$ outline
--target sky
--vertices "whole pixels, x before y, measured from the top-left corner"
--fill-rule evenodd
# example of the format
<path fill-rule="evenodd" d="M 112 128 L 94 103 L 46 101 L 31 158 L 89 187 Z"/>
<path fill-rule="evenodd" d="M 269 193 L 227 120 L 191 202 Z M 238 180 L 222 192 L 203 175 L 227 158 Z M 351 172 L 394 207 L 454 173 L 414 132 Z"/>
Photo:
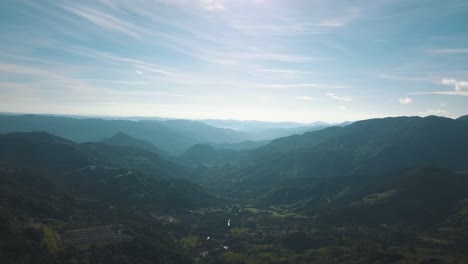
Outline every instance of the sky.
<path fill-rule="evenodd" d="M 355 1 L 339 0 L 321 1 L 309 0 L 21 0 L 1 0 L 0 5 L 0 112 L 120 116 L 152 116 L 194 119 L 226 119 L 309 122 L 319 121 L 337 122 L 389 116 L 439 115 L 454 118 L 468 113 L 468 1 L 454 0 L 359 0 Z"/>

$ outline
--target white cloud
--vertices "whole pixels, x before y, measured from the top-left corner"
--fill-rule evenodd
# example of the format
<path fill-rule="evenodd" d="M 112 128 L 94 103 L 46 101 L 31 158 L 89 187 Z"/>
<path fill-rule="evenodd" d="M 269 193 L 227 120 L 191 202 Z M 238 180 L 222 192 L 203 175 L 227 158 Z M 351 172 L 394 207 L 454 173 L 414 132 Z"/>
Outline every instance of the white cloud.
<path fill-rule="evenodd" d="M 339 109 L 342 110 L 346 110 L 349 109 L 345 106 L 340 106 Z"/>
<path fill-rule="evenodd" d="M 411 104 L 413 101 L 413 99 L 407 97 L 405 98 L 399 98 L 399 103 L 402 104 Z"/>
<path fill-rule="evenodd" d="M 313 97 L 307 96 L 296 96 L 295 98 L 299 100 L 307 100 L 308 101 L 313 100 Z"/>
<path fill-rule="evenodd" d="M 143 74 L 143 72 L 138 70 L 134 71 L 138 74 Z"/>
<path fill-rule="evenodd" d="M 341 101 L 348 102 L 352 101 L 352 99 L 350 97 L 338 96 L 332 93 L 326 93 L 325 96 L 329 97 L 329 98 Z"/>
<path fill-rule="evenodd" d="M 202 8 L 211 11 L 220 11 L 225 10 L 225 6 L 223 5 L 222 1 L 218 0 L 200 0 L 200 4 Z"/>
<path fill-rule="evenodd" d="M 468 82 L 466 81 L 459 81 L 455 79 L 454 79 L 445 78 L 440 81 L 440 84 L 447 86 L 451 86 L 455 89 L 451 91 L 444 91 L 426 92 L 422 92 L 410 93 L 413 94 L 419 95 L 434 94 L 442 95 L 463 96 L 468 96 Z"/>
<path fill-rule="evenodd" d="M 449 79 L 445 78 L 441 80 L 441 84 L 448 86 L 454 86 L 456 92 L 457 91 L 461 91 L 468 90 L 468 82 L 464 81 L 458 81 L 455 79 Z"/>

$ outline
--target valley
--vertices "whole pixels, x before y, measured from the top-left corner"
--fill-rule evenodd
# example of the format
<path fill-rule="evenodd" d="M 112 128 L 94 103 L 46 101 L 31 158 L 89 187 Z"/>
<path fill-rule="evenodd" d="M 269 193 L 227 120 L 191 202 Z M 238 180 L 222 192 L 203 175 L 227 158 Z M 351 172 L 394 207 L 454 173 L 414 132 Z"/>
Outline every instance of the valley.
<path fill-rule="evenodd" d="M 0 230 L 4 238 L 0 242 L 0 261 L 26 263 L 35 259 L 37 263 L 308 263 L 463 263 L 467 257 L 468 217 L 468 189 L 466 141 L 464 134 L 468 129 L 466 121 L 430 117 L 426 118 L 397 118 L 360 121 L 342 128 L 334 127 L 278 139 L 254 149 L 226 150 L 196 145 L 181 156 L 168 156 L 151 143 L 124 134 L 108 135 L 103 141 L 79 143 L 44 132 L 21 132 L 0 135 Z M 432 142 L 436 136 L 440 142 Z"/>

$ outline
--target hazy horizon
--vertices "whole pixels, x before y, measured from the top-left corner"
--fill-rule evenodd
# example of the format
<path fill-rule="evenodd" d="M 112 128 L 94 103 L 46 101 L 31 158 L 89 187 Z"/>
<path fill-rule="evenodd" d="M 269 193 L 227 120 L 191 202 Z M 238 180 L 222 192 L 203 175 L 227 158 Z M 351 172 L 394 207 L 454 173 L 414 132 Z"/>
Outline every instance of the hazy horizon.
<path fill-rule="evenodd" d="M 466 63 L 468 52 L 468 29 L 463 22 L 468 9 L 467 1 L 363 1 L 351 4 L 347 1 L 263 0 L 188 0 L 124 1 L 37 1 L 1 1 L 0 6 L 2 42 L 0 56 L 0 111 L 73 115 L 132 116 L 160 116 L 169 118 L 286 121 L 308 123 L 316 121 L 339 122 L 389 116 L 415 116 L 438 115 L 454 118 L 468 113 L 468 69 Z"/>
<path fill-rule="evenodd" d="M 156 119 L 167 120 L 183 120 L 198 121 L 202 122 L 207 121 L 223 121 L 246 122 L 257 122 L 274 123 L 278 124 L 282 123 L 286 123 L 302 125 L 312 125 L 316 123 L 323 123 L 327 124 L 332 125 L 349 122 L 353 122 L 378 118 L 407 117 L 412 117 L 416 116 L 421 117 L 436 116 L 445 117 L 440 115 L 435 114 L 421 115 L 398 115 L 390 116 L 372 117 L 354 120 L 347 120 L 332 122 L 320 120 L 315 120 L 308 122 L 303 122 L 287 120 L 269 120 L 247 119 L 218 118 L 202 118 L 194 119 L 194 118 L 155 116 L 137 116 L 115 115 L 100 115 L 98 114 L 90 115 L 51 113 L 41 113 L 19 112 L 0 112 L 0 114 L 9 115 L 32 115 L 53 116 L 77 118 L 84 118 L 113 119 L 120 120 L 118 119 L 146 120 Z M 454 117 L 448 117 L 446 118 L 456 119 L 468 115 L 468 114 L 458 116 Z"/>

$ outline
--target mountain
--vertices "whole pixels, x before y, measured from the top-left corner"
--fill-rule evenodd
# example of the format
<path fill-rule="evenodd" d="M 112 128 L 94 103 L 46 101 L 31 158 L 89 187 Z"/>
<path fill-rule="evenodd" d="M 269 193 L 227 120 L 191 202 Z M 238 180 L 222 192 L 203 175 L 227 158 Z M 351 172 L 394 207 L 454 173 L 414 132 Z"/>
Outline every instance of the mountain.
<path fill-rule="evenodd" d="M 246 150 L 258 148 L 265 145 L 269 143 L 271 141 L 266 140 L 260 141 L 254 141 L 248 140 L 250 141 L 244 141 L 236 143 L 229 143 L 217 144 L 211 145 L 215 148 L 218 149 L 222 149 L 241 150 Z"/>
<path fill-rule="evenodd" d="M 13 133 L 0 136 L 0 263 L 284 263 L 463 263 L 467 256 L 465 243 L 468 232 L 467 122 L 437 117 L 399 117 L 359 121 L 343 127 L 338 126 L 274 140 L 258 148 L 247 150 L 218 149 L 209 144 L 196 144 L 175 159 L 189 166 L 184 167 L 163 159 L 157 154 L 145 148 L 148 144 L 125 134 L 115 136 L 118 142 L 131 142 L 130 147 L 87 142 L 78 143 L 43 132 Z"/>
<path fill-rule="evenodd" d="M 269 129 L 292 128 L 301 127 L 305 125 L 301 123 L 289 122 L 273 122 L 261 121 L 239 120 L 233 120 L 211 119 L 207 119 L 205 120 L 200 120 L 200 121 L 212 126 L 226 128 L 241 131 L 248 132 L 253 131 L 257 131 Z"/>
<path fill-rule="evenodd" d="M 305 124 L 290 122 L 277 122 L 255 121 L 226 120 L 215 120 L 201 120 L 205 123 L 213 126 L 241 131 L 247 134 L 249 139 L 255 141 L 267 141 L 278 138 L 298 134 L 302 134 L 311 131 L 319 130 L 330 126 L 330 124 L 322 122 L 316 122 L 309 124 Z"/>
<path fill-rule="evenodd" d="M 134 184 L 137 189 L 145 189 L 154 184 L 156 189 L 158 183 L 178 181 L 183 188 L 193 189 L 193 193 L 202 193 L 196 185 L 191 186 L 191 184 L 182 179 L 190 179 L 192 174 L 176 164 L 162 159 L 152 152 L 138 148 L 132 148 L 93 143 L 76 143 L 42 132 L 31 132 L 29 133 L 15 133 L 0 135 L 0 168 L 7 168 L 14 169 L 18 168 L 32 170 L 45 174 L 55 182 L 71 188 L 81 187 L 89 185 L 94 195 L 105 193 L 95 187 L 101 185 L 103 179 L 115 177 L 127 181 L 127 186 L 119 186 L 127 192 L 131 190 L 130 186 Z M 115 190 L 114 195 L 122 194 L 122 191 Z M 187 200 L 191 203 L 197 200 L 192 197 Z M 113 184 L 119 182 L 114 179 Z M 159 195 L 164 192 L 158 191 Z"/>
<path fill-rule="evenodd" d="M 306 133 L 302 135 L 294 135 L 280 138 L 273 140 L 268 144 L 252 151 L 252 155 L 255 157 L 261 157 L 264 155 L 271 155 L 285 153 L 289 151 L 304 148 L 311 148 L 315 146 L 324 141 L 334 137 L 341 131 L 340 127 L 335 126 L 322 129 L 312 133 L 313 132 Z"/>
<path fill-rule="evenodd" d="M 169 120 L 165 121 L 151 120 L 134 121 L 126 120 L 115 120 L 91 118 L 72 118 L 56 116 L 26 115 L 0 115 L 0 133 L 23 132 L 43 131 L 78 142 L 97 142 L 101 140 L 112 136 L 119 132 L 124 133 L 132 137 L 150 142 L 158 148 L 171 154 L 179 154 L 195 144 L 202 143 L 211 143 L 215 144 L 224 143 L 233 143 L 247 140 L 249 138 L 245 134 L 232 130 L 213 127 L 200 122 L 181 120 Z"/>
<path fill-rule="evenodd" d="M 298 212 L 307 212 L 318 215 L 320 222 L 337 225 L 347 225 L 352 224 L 377 226 L 382 224 L 426 227 L 444 223 L 453 218 L 461 202 L 468 197 L 468 180 L 466 173 L 456 172 L 436 167 L 414 167 L 376 175 L 352 175 L 340 176 L 328 179 L 302 180 L 285 183 L 280 187 L 272 190 L 261 197 L 258 201 L 270 205 L 292 205 Z M 468 218 L 458 215 L 465 222 Z"/>
<path fill-rule="evenodd" d="M 278 138 L 322 129 L 328 126 L 323 123 L 312 124 L 311 126 L 298 126 L 294 123 L 276 123 L 245 121 L 221 121 L 234 124 L 245 124 L 247 131 L 241 131 L 220 127 L 212 126 L 199 121 L 181 120 L 125 120 L 78 117 L 49 116 L 39 115 L 0 115 L 0 133 L 25 132 L 44 131 L 79 143 L 88 142 L 101 142 L 109 144 L 128 146 L 132 145 L 146 148 L 163 156 L 172 155 L 179 155 L 192 146 L 198 144 L 208 144 L 227 149 L 250 149 L 261 146 L 266 142 Z M 233 126 L 243 130 L 243 125 Z M 220 122 L 208 122 L 216 124 Z M 152 148 L 148 143 L 153 144 Z"/>
<path fill-rule="evenodd" d="M 293 135 L 299 135 L 308 132 L 320 130 L 330 126 L 328 125 L 316 125 L 312 126 L 303 126 L 291 128 L 274 128 L 261 130 L 251 131 L 249 133 L 250 137 L 254 140 L 260 141 L 265 140 L 272 140 L 278 138 L 285 137 Z"/>
<path fill-rule="evenodd" d="M 224 143 L 232 143 L 244 141 L 249 139 L 248 135 L 242 132 L 231 129 L 221 128 L 208 125 L 204 123 L 198 121 L 182 120 L 166 120 L 159 123 L 169 129 L 185 135 L 198 141 L 197 143 L 213 143 L 217 144 Z"/>
<path fill-rule="evenodd" d="M 81 156 L 75 147 L 76 143 L 70 141 L 59 137 L 54 136 L 45 132 L 32 132 L 28 133 L 22 133 L 0 134 L 0 166 L 7 167 L 14 167 L 35 168 L 43 170 L 49 170 L 60 171 L 78 169 L 91 164 L 87 157 Z"/>
<path fill-rule="evenodd" d="M 157 154 L 161 156 L 167 156 L 168 154 L 163 151 L 159 149 L 150 142 L 147 141 L 134 138 L 124 133 L 120 132 L 118 132 L 118 133 L 111 137 L 106 139 L 101 140 L 100 143 L 101 143 L 114 146 L 119 146 L 128 147 L 139 148 L 147 150 Z"/>
<path fill-rule="evenodd" d="M 378 179 L 366 177 L 358 177 L 345 181 L 347 185 L 339 184 L 343 187 L 339 192 L 329 196 L 331 202 L 330 206 L 334 208 L 323 214 L 321 221 L 340 223 L 352 223 L 373 225 L 388 224 L 397 224 L 409 226 L 428 227 L 444 224 L 455 212 L 460 202 L 468 196 L 468 179 L 465 174 L 435 167 L 414 167 L 390 174 L 383 178 Z"/>
<path fill-rule="evenodd" d="M 192 263 L 176 241 L 174 235 L 183 236 L 190 227 L 189 222 L 177 225 L 181 229 L 170 234 L 164 226 L 166 219 L 173 219 L 171 215 L 185 214 L 190 209 L 194 209 L 204 206 L 219 206 L 224 203 L 222 199 L 212 195 L 198 185 L 186 180 L 191 178 L 192 174 L 173 163 L 161 159 L 157 154 L 141 148 L 117 146 L 95 143 L 77 143 L 43 132 L 0 134 L 0 231 L 2 235 L 0 242 L 0 263 L 73 263 L 78 259 L 90 263 L 114 263 L 118 260 L 126 260 L 119 263 Z"/>
<path fill-rule="evenodd" d="M 218 187 L 224 178 L 228 182 L 237 182 L 242 178 L 243 191 L 254 190 L 266 190 L 295 179 L 308 178 L 324 178 L 359 174 L 368 175 L 374 175 L 414 166 L 437 166 L 457 170 L 468 170 L 468 123 L 446 118 L 431 116 L 426 118 L 416 117 L 402 117 L 378 119 L 359 121 L 344 127 L 331 127 L 326 129 L 274 140 L 270 143 L 258 149 L 253 150 L 235 167 L 228 171 L 224 168 L 219 168 L 224 171 L 217 173 L 225 175 L 215 183 Z M 214 182 L 212 170 L 206 178 L 208 182 Z M 240 190 L 231 188 L 227 183 L 226 190 Z"/>
<path fill-rule="evenodd" d="M 178 157 L 179 162 L 190 165 L 201 165 L 210 166 L 219 165 L 223 165 L 227 163 L 235 163 L 239 162 L 246 153 L 245 151 L 241 151 L 229 149 L 217 149 L 209 145 L 205 144 L 197 144 L 185 151 L 182 155 Z"/>
<path fill-rule="evenodd" d="M 465 115 L 460 117 L 456 120 L 464 121 L 468 121 L 468 115 Z"/>

